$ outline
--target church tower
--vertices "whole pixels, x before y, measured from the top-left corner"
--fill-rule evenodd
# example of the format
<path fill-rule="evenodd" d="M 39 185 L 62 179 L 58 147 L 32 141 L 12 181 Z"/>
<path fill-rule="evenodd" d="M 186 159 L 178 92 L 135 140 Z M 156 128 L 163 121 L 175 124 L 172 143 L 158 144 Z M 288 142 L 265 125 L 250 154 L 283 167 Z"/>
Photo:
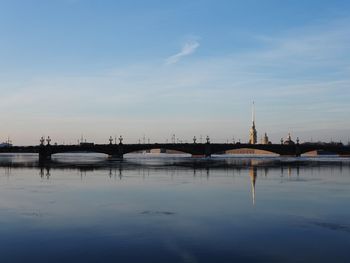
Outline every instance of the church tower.
<path fill-rule="evenodd" d="M 252 110 L 252 127 L 250 128 L 249 143 L 252 144 L 256 144 L 257 142 L 257 132 L 255 126 L 255 105 L 253 101 Z"/>

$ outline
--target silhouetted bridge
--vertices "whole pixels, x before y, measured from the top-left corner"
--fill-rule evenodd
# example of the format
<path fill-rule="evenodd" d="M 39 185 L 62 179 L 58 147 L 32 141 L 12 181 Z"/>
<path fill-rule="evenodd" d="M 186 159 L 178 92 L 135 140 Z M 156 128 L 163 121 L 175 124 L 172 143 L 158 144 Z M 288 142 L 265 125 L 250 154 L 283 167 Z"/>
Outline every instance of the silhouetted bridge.
<path fill-rule="evenodd" d="M 266 151 L 284 156 L 299 156 L 305 153 L 317 150 L 321 150 L 343 156 L 350 156 L 350 146 L 346 146 L 337 144 L 296 144 L 292 145 L 278 144 L 248 144 L 238 143 L 234 144 L 224 143 L 170 143 L 160 144 L 156 143 L 152 144 L 92 144 L 70 145 L 49 145 L 27 146 L 22 146 L 0 147 L 0 153 L 38 153 L 40 161 L 50 160 L 52 155 L 59 153 L 88 152 L 101 153 L 117 158 L 123 158 L 124 154 L 149 150 L 156 149 L 161 149 L 172 150 L 190 154 L 193 156 L 202 156 L 209 157 L 214 154 L 219 154 L 229 150 L 242 149 L 253 149 Z"/>

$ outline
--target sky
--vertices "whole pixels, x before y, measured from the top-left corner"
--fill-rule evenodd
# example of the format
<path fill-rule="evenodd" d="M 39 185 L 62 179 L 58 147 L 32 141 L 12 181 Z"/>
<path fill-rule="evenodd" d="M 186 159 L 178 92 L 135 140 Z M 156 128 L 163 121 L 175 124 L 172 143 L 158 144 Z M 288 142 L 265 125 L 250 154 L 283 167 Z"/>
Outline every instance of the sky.
<path fill-rule="evenodd" d="M 252 101 L 255 101 L 258 139 L 266 132 L 275 143 L 290 133 L 294 139 L 298 137 L 303 141 L 329 140 L 348 142 L 350 135 L 350 1 L 296 0 L 181 0 L 175 1 L 153 0 L 144 1 L 128 0 L 0 0 L 0 141 L 5 141 L 9 135 L 15 145 L 37 145 L 41 136 L 49 136 L 57 143 L 74 143 L 83 135 L 89 142 L 108 143 L 109 136 L 123 136 L 126 143 L 134 143 L 144 136 L 152 142 L 164 142 L 174 134 L 181 140 L 190 142 L 194 136 L 210 136 L 212 142 L 223 142 L 235 140 L 248 141 Z"/>

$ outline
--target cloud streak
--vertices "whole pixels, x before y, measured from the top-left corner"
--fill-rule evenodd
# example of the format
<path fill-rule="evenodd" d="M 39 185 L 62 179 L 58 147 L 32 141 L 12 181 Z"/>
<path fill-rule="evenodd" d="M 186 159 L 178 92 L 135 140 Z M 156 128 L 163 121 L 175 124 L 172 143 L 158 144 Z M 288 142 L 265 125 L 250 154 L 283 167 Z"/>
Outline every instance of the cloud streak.
<path fill-rule="evenodd" d="M 267 131 L 275 142 L 289 130 L 297 134 L 302 138 L 310 138 L 306 131 L 332 127 L 339 130 L 349 126 L 350 122 L 347 117 L 350 113 L 348 102 L 350 98 L 349 87 L 350 83 L 349 50 L 350 20 L 308 27 L 277 35 L 257 39 L 265 44 L 260 47 L 221 56 L 203 56 L 177 67 L 165 66 L 163 59 L 128 65 L 110 69 L 97 71 L 93 74 L 38 76 L 21 80 L 15 79 L 2 80 L 0 87 L 2 94 L 0 111 L 9 113 L 0 117 L 0 123 L 4 123 L 0 138 L 7 136 L 22 138 L 24 129 L 31 125 L 31 131 L 27 133 L 29 137 L 23 143 L 30 141 L 37 142 L 38 133 L 53 134 L 60 126 L 60 133 L 56 137 L 64 139 L 80 135 L 83 129 L 85 135 L 92 134 L 103 142 L 110 136 L 109 131 L 120 132 L 133 142 L 144 133 L 152 134 L 156 140 L 162 140 L 165 135 L 175 133 L 184 136 L 199 134 L 204 131 L 214 138 L 230 138 L 234 132 L 235 137 L 247 141 L 247 130 L 250 124 L 250 100 L 257 98 L 259 109 L 259 132 Z M 198 42 L 188 41 L 179 52 L 167 59 L 167 64 L 174 64 L 195 52 L 199 46 Z M 347 141 L 348 131 L 343 131 L 332 137 Z M 327 139 L 327 135 L 319 135 L 319 139 Z M 220 125 L 212 125 L 220 118 Z M 100 125 L 90 125 L 97 121 Z M 72 120 L 67 124 L 67 118 Z"/>
<path fill-rule="evenodd" d="M 200 45 L 199 42 L 195 41 L 189 41 L 185 43 L 182 48 L 181 51 L 176 54 L 171 56 L 166 59 L 166 65 L 176 64 L 176 63 L 180 61 L 183 57 L 188 56 L 194 53 Z"/>

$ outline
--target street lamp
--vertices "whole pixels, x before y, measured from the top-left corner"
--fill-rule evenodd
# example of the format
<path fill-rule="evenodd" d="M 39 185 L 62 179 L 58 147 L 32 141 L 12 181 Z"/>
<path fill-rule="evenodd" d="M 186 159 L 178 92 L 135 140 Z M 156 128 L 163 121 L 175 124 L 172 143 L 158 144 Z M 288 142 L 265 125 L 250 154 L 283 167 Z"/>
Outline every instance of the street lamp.
<path fill-rule="evenodd" d="M 208 135 L 206 138 L 206 142 L 209 144 L 210 143 L 210 139 Z"/>
<path fill-rule="evenodd" d="M 40 140 L 40 145 L 44 145 L 45 140 L 43 136 L 42 136 Z"/>

